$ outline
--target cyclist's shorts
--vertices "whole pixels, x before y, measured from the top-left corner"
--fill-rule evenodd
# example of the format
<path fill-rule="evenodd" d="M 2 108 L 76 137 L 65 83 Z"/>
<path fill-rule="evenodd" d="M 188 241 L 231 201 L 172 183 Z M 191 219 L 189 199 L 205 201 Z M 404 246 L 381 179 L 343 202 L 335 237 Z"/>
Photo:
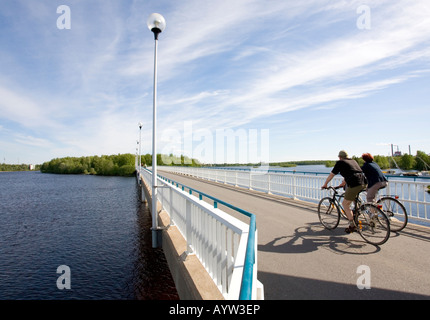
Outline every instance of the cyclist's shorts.
<path fill-rule="evenodd" d="M 353 188 L 347 187 L 344 196 L 345 200 L 354 201 L 356 197 L 359 192 L 367 187 L 367 185 L 358 185 L 360 186 L 352 187 Z"/>

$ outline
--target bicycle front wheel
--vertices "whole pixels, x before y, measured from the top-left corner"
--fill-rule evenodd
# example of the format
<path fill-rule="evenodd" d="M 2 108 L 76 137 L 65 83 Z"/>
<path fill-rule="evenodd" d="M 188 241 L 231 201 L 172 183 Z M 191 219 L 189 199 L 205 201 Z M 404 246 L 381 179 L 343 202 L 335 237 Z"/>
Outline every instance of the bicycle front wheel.
<path fill-rule="evenodd" d="M 340 212 L 338 207 L 331 197 L 326 197 L 322 199 L 321 199 L 318 205 L 318 213 L 319 219 L 321 223 L 325 228 L 330 230 L 334 229 L 338 226 L 340 218 Z"/>
<path fill-rule="evenodd" d="M 381 245 L 385 243 L 389 238 L 390 234 L 390 224 L 389 220 L 384 212 L 375 205 L 370 203 L 366 203 L 361 206 L 355 218 L 355 222 L 357 227 L 357 231 L 365 241 L 371 244 L 376 245 Z"/>
<path fill-rule="evenodd" d="M 391 231 L 400 231 L 405 228 L 408 221 L 408 218 L 406 210 L 402 203 L 396 199 L 391 197 L 382 197 L 377 203 L 382 206 L 382 209 L 385 213 L 390 221 L 390 227 Z"/>

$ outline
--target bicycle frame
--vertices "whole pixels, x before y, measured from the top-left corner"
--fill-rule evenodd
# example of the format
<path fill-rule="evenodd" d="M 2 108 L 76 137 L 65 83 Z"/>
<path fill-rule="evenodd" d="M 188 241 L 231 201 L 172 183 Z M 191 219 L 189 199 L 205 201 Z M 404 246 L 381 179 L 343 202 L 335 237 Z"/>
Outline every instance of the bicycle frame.
<path fill-rule="evenodd" d="M 336 205 L 340 210 L 341 214 L 343 217 L 343 218 L 347 219 L 343 205 L 341 204 L 340 197 L 341 199 L 344 195 L 344 193 L 340 194 L 335 187 L 331 186 L 326 188 L 329 190 L 331 189 L 333 191 L 333 195 L 332 199 Z M 362 191 L 357 195 L 357 196 L 355 200 L 353 201 L 354 205 L 353 213 L 356 212 L 359 205 L 357 200 L 359 200 L 359 196 Z"/>

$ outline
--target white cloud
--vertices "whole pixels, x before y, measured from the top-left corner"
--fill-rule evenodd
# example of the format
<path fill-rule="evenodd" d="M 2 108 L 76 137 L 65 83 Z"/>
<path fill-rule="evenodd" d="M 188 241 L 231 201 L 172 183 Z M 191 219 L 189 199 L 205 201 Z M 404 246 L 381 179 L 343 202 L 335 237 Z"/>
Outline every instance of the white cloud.
<path fill-rule="evenodd" d="M 15 139 L 15 141 L 21 144 L 37 147 L 39 147 L 48 148 L 52 146 L 52 144 L 49 140 L 26 135 L 18 135 Z"/>
<path fill-rule="evenodd" d="M 25 127 L 34 127 L 46 125 L 50 124 L 50 120 L 46 118 L 46 114 L 44 109 L 39 105 L 23 93 L 18 93 L 13 90 L 0 86 L 0 96 L 1 98 L 0 103 L 1 117 L 18 123 Z"/>

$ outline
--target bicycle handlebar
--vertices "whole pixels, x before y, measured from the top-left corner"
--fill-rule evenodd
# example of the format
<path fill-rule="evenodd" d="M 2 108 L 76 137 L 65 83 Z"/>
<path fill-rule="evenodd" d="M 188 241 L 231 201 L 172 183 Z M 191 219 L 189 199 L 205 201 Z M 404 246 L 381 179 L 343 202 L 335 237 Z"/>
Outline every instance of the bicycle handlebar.
<path fill-rule="evenodd" d="M 324 187 L 321 188 L 323 189 L 327 189 L 325 190 L 331 189 L 336 190 L 344 187 L 342 186 L 336 186 L 338 187 L 329 186 L 329 187 L 322 188 Z"/>

